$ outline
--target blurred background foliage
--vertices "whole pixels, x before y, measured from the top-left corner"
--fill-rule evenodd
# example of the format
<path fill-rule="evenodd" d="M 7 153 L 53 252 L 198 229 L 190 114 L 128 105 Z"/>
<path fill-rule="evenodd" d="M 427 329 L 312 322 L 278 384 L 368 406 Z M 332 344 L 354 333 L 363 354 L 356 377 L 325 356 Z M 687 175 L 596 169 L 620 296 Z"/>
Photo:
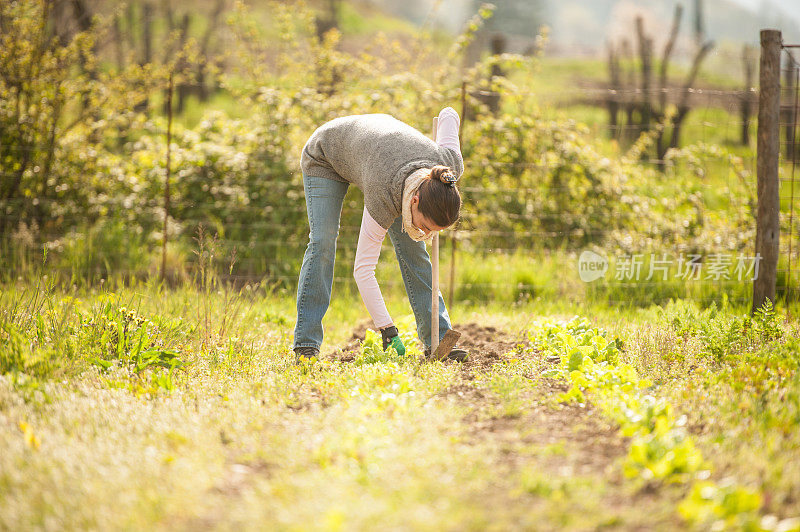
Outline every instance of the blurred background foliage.
<path fill-rule="evenodd" d="M 418 26 L 368 5 L 342 1 L 245 3 L 214 0 L 191 5 L 135 1 L 124 3 L 39 0 L 4 1 L 0 10 L 0 237 L 2 270 L 11 275 L 38 261 L 46 248 L 50 266 L 80 278 L 150 275 L 158 271 L 164 223 L 167 139 L 166 93 L 170 72 L 174 77 L 167 267 L 173 280 L 192 276 L 199 236 L 216 240 L 217 257 L 235 278 L 263 278 L 290 287 L 299 269 L 308 232 L 299 166 L 300 148 L 316 127 L 339 115 L 387 112 L 428 134 L 431 117 L 448 104 L 462 113 L 462 148 L 467 168 L 460 185 L 465 201 L 463 216 L 452 235 L 464 255 L 462 277 L 488 283 L 496 274 L 480 277 L 482 257 L 497 253 L 535 257 L 555 252 L 571 253 L 588 246 L 610 253 L 648 252 L 655 249 L 703 253 L 748 250 L 754 236 L 752 151 L 686 133 L 682 147 L 668 151 L 667 166 L 650 164 L 659 127 L 629 139 L 607 138 L 598 127 L 597 110 L 575 105 L 567 112 L 554 112 L 544 97 L 565 87 L 558 70 L 542 54 L 548 38 L 547 27 L 532 28 L 525 51 L 511 54 L 499 49 L 473 51 L 495 7 L 480 5 L 456 36 L 426 18 Z M 361 210 L 360 192 L 351 187 L 343 212 L 338 273 L 349 278 Z M 531 286 L 544 281 L 521 270 L 517 284 Z M 603 62 L 593 62 L 594 76 Z"/>

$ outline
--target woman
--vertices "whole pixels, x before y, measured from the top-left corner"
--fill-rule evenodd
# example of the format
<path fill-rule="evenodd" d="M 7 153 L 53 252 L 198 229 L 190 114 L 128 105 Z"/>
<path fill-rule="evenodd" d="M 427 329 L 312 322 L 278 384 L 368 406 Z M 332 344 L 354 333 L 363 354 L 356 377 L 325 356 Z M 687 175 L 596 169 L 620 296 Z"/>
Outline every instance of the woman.
<path fill-rule="evenodd" d="M 388 232 L 396 253 L 406 290 L 416 319 L 418 335 L 429 355 L 431 340 L 431 263 L 423 241 L 457 221 L 462 200 L 455 183 L 464 170 L 458 138 L 459 116 L 453 108 L 445 107 L 439 115 L 436 143 L 412 127 L 386 114 L 353 115 L 331 120 L 318 128 L 303 147 L 301 164 L 310 230 L 310 240 L 303 259 L 297 293 L 297 317 L 293 347 L 298 361 L 308 360 L 318 356 L 323 337 L 322 319 L 329 305 L 333 278 L 336 243 L 343 200 L 349 185 L 354 184 L 363 192 L 365 203 L 356 254 L 354 273 L 359 291 L 376 328 L 381 331 L 384 349 L 391 345 L 402 355 L 405 349 L 385 305 L 374 273 L 383 239 Z M 451 328 L 450 319 L 440 294 L 439 332 L 441 337 Z M 463 360 L 467 354 L 463 349 L 455 348 L 447 356 L 452 359 Z"/>

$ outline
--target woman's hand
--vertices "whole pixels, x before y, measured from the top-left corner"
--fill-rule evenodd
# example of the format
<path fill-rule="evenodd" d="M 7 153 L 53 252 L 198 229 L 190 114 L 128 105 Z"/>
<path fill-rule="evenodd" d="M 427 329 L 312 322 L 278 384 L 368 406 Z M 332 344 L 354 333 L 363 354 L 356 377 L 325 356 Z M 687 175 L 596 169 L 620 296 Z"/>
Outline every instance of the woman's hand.
<path fill-rule="evenodd" d="M 398 331 L 396 327 L 392 325 L 381 330 L 384 351 L 390 346 L 394 347 L 399 356 L 405 356 L 405 348 Z"/>

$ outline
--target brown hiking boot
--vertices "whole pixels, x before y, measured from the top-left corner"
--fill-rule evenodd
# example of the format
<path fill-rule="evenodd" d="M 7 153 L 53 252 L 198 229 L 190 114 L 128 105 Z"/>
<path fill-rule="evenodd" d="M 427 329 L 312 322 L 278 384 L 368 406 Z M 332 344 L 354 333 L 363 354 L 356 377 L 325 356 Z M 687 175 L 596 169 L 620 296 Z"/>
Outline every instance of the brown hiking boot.
<path fill-rule="evenodd" d="M 312 363 L 319 358 L 319 349 L 312 347 L 298 347 L 294 349 L 295 355 L 295 364 L 304 364 Z"/>
<path fill-rule="evenodd" d="M 465 361 L 468 357 L 468 353 L 465 349 L 455 346 L 452 349 L 444 359 L 453 360 L 460 362 Z M 431 357 L 430 348 L 425 348 L 424 354 L 426 359 L 430 359 Z"/>

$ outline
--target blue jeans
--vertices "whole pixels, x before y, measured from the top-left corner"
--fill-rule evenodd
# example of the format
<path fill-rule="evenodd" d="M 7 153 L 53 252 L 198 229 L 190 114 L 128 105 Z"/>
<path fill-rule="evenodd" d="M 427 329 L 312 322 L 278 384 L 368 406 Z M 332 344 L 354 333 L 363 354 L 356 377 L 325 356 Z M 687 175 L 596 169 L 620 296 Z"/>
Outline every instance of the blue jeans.
<path fill-rule="evenodd" d="M 294 347 L 311 347 L 320 348 L 324 335 L 322 320 L 329 306 L 333 281 L 336 244 L 339 231 L 341 209 L 349 184 L 325 178 L 312 177 L 303 175 L 303 179 L 309 223 L 310 235 L 301 268 L 297 294 L 297 319 L 294 332 Z M 418 336 L 426 348 L 430 347 L 432 272 L 431 262 L 424 243 L 412 240 L 402 229 L 402 217 L 397 217 L 388 232 L 396 254 L 407 294 L 416 320 Z M 450 319 L 440 292 L 439 297 L 439 326 L 440 340 L 451 327 Z"/>

